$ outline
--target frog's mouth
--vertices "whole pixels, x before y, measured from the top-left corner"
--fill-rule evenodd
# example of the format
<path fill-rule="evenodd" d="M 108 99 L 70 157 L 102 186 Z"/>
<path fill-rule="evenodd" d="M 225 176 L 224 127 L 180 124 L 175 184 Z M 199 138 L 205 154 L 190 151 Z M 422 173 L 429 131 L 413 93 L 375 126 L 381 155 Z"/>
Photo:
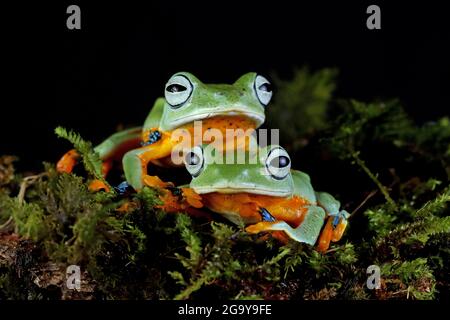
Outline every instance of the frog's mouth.
<path fill-rule="evenodd" d="M 224 111 L 219 111 L 213 110 L 207 111 L 193 115 L 184 116 L 172 120 L 169 125 L 170 127 L 162 129 L 171 130 L 178 127 L 191 123 L 195 121 L 207 119 L 217 117 L 234 117 L 247 118 L 252 120 L 257 128 L 265 121 L 265 116 L 259 113 L 253 112 L 239 108 L 235 108 Z"/>
<path fill-rule="evenodd" d="M 237 187 L 232 186 L 204 187 L 193 187 L 194 191 L 198 194 L 203 194 L 214 193 L 214 192 L 222 194 L 230 194 L 245 193 L 252 194 L 269 196 L 278 197 L 287 197 L 292 195 L 292 190 L 280 190 L 268 189 L 255 186 Z"/>

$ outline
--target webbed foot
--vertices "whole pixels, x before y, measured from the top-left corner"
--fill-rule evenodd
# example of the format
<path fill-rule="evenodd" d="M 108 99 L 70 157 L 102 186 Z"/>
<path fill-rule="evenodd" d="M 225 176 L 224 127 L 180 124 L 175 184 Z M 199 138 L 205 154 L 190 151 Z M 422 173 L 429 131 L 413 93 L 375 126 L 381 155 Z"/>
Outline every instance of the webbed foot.
<path fill-rule="evenodd" d="M 246 231 L 254 234 L 265 231 L 284 231 L 288 237 L 296 241 L 307 243 L 311 245 L 314 245 L 320 233 L 325 216 L 325 211 L 321 207 L 315 206 L 308 206 L 303 222 L 296 228 L 292 228 L 290 225 L 283 221 L 263 221 L 246 227 Z"/>
<path fill-rule="evenodd" d="M 325 252 L 329 247 L 331 241 L 335 242 L 339 241 L 342 237 L 347 225 L 347 219 L 349 215 L 347 211 L 341 210 L 337 215 L 328 217 L 326 224 L 320 236 L 318 241 L 317 250 L 321 252 Z"/>
<path fill-rule="evenodd" d="M 156 176 L 145 175 L 144 174 L 143 179 L 144 184 L 150 187 L 155 187 L 162 188 L 173 187 L 173 184 L 169 182 L 165 182 L 160 179 L 160 178 Z"/>

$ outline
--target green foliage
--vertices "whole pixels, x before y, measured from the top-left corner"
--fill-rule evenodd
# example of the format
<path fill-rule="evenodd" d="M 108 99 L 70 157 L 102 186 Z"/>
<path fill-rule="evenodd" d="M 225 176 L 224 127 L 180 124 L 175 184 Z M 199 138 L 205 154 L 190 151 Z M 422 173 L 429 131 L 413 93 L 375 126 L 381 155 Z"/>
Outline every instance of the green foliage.
<path fill-rule="evenodd" d="M 283 128 L 280 132 L 283 144 L 296 149 L 304 144 L 307 137 L 316 132 L 327 127 L 328 117 L 327 111 L 332 94 L 335 89 L 335 79 L 337 75 L 337 71 L 333 69 L 323 69 L 312 73 L 308 68 L 294 69 L 293 78 L 286 81 L 275 74 L 272 75 L 273 82 L 276 89 L 276 93 L 270 106 L 266 111 L 267 115 L 266 117 L 269 128 Z M 287 122 L 291 125 L 286 126 Z M 293 123 L 292 119 L 296 119 Z"/>
<path fill-rule="evenodd" d="M 15 176 L 14 161 L 15 163 L 18 159 L 19 158 L 12 156 L 6 155 L 4 156 L 0 156 L 0 191 L 5 186 L 9 185 L 14 180 Z"/>
<path fill-rule="evenodd" d="M 381 267 L 381 274 L 383 278 L 386 286 L 392 286 L 391 290 L 396 289 L 395 294 L 400 294 L 408 299 L 410 295 L 416 299 L 425 300 L 433 299 L 435 292 L 435 286 L 436 282 L 432 273 L 427 263 L 427 258 L 418 258 L 411 261 L 405 261 L 401 262 L 397 261 L 390 263 L 383 264 Z"/>
<path fill-rule="evenodd" d="M 178 215 L 176 221 L 177 221 L 176 228 L 181 234 L 182 239 L 186 244 L 186 249 L 189 254 L 189 259 L 177 253 L 177 257 L 184 267 L 192 273 L 189 282 L 186 281 L 180 272 L 175 271 L 168 273 L 180 284 L 188 285 L 182 291 L 175 296 L 175 299 L 185 299 L 190 297 L 192 293 L 200 289 L 201 287 L 221 278 L 229 279 L 233 279 L 241 266 L 239 262 L 232 257 L 231 250 L 233 243 L 229 239 L 235 231 L 229 226 L 219 223 L 212 223 L 211 225 L 214 242 L 202 248 L 200 238 L 196 233 L 192 231 L 191 220 L 187 215 Z"/>
<path fill-rule="evenodd" d="M 102 174 L 102 162 L 98 154 L 94 150 L 91 142 L 86 141 L 78 134 L 72 131 L 68 131 L 62 127 L 57 127 L 55 130 L 56 135 L 69 141 L 73 144 L 75 149 L 78 151 L 82 158 L 85 169 L 89 173 L 97 179 L 103 182 L 110 187 L 104 178 Z"/>

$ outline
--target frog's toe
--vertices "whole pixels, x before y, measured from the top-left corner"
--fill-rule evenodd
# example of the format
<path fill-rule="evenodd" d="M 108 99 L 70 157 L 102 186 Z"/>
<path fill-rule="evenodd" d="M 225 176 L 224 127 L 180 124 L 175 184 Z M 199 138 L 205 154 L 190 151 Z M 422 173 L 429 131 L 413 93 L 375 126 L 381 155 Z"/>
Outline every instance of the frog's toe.
<path fill-rule="evenodd" d="M 159 197 L 162 203 L 161 205 L 157 205 L 156 207 L 168 213 L 173 213 L 178 212 L 183 210 L 182 204 L 180 201 L 179 197 L 174 195 L 173 193 L 168 190 L 164 190 L 162 194 Z"/>
<path fill-rule="evenodd" d="M 333 235 L 333 231 L 334 231 L 332 218 L 330 217 L 326 223 L 324 228 L 321 233 L 319 239 L 317 243 L 317 251 L 324 253 L 328 249 Z"/>
<path fill-rule="evenodd" d="M 72 149 L 62 156 L 60 160 L 57 163 L 56 168 L 58 172 L 63 173 L 70 173 L 74 170 L 73 169 L 78 162 L 80 156 L 76 150 Z"/>
<path fill-rule="evenodd" d="M 203 206 L 202 199 L 200 195 L 196 193 L 193 189 L 189 188 L 181 188 L 181 190 L 184 200 L 191 206 L 195 208 L 202 208 Z"/>
<path fill-rule="evenodd" d="M 146 175 L 143 177 L 143 181 L 145 185 L 152 187 L 166 188 L 167 187 L 173 186 L 173 184 L 169 182 L 165 182 L 160 179 L 160 178 L 156 176 L 152 176 Z"/>
<path fill-rule="evenodd" d="M 278 222 L 273 222 L 263 221 L 246 227 L 245 229 L 248 233 L 257 234 L 261 232 L 274 230 L 273 227 L 274 224 Z"/>
<path fill-rule="evenodd" d="M 342 237 L 347 225 L 347 219 L 349 216 L 348 212 L 342 209 L 337 215 L 333 216 L 329 216 L 329 217 L 320 235 L 317 246 L 317 250 L 321 252 L 325 252 L 329 247 L 331 241 L 335 242 L 339 241 Z"/>
<path fill-rule="evenodd" d="M 348 222 L 347 218 L 348 219 L 349 215 L 347 211 L 343 210 L 341 210 L 339 214 L 333 219 L 333 230 L 331 239 L 334 243 L 335 242 L 339 241 L 342 237 L 345 231 Z"/>
<path fill-rule="evenodd" d="M 93 180 L 89 185 L 89 190 L 95 192 L 103 190 L 107 192 L 111 191 L 110 190 L 109 186 L 104 183 L 103 181 L 96 179 L 97 180 Z"/>

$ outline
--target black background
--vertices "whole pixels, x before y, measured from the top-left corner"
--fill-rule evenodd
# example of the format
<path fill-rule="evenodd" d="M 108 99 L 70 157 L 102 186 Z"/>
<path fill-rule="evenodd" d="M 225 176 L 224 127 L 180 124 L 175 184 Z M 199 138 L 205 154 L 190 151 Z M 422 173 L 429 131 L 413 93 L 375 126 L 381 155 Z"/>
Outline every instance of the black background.
<path fill-rule="evenodd" d="M 130 1 L 110 2 L 77 1 L 48 3 L 22 2 L 7 6 L 2 4 L 1 14 L 2 28 L 3 74 L 4 82 L 0 113 L 0 154 L 17 154 L 21 159 L 20 165 L 30 169 L 39 169 L 42 161 L 55 161 L 70 145 L 56 138 L 52 130 L 58 125 L 74 129 L 96 144 L 115 131 L 118 125 L 138 125 L 143 122 L 155 98 L 163 94 L 163 86 L 172 73 L 183 70 L 192 72 L 204 82 L 232 82 L 245 72 L 256 71 L 265 75 L 275 71 L 289 77 L 293 67 L 307 65 L 313 70 L 325 67 L 338 67 L 340 72 L 336 96 L 363 100 L 400 98 L 409 113 L 420 123 L 449 113 L 450 83 L 450 30 L 449 13 L 439 1 L 416 2 L 408 1 L 373 2 L 327 1 L 210 1 L 206 2 L 176 1 L 138 3 Z M 379 4 L 382 12 L 382 30 L 366 29 L 366 7 L 371 4 Z M 81 8 L 81 30 L 67 30 L 66 25 L 66 7 L 77 3 Z"/>

